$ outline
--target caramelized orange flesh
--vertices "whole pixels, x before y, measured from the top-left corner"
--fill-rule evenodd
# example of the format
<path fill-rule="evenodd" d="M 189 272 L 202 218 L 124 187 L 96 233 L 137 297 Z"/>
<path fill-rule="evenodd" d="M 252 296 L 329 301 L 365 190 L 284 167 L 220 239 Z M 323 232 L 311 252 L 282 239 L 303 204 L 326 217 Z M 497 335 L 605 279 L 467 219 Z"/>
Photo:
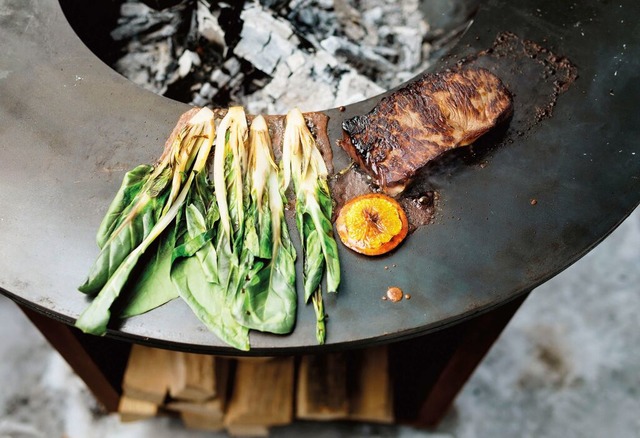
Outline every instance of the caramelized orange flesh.
<path fill-rule="evenodd" d="M 347 247 L 357 252 L 367 255 L 379 255 L 391 251 L 406 237 L 408 230 L 408 222 L 405 214 L 399 203 L 388 196 L 376 193 L 359 196 L 349 201 L 342 207 L 336 222 L 336 226 L 339 237 Z"/>

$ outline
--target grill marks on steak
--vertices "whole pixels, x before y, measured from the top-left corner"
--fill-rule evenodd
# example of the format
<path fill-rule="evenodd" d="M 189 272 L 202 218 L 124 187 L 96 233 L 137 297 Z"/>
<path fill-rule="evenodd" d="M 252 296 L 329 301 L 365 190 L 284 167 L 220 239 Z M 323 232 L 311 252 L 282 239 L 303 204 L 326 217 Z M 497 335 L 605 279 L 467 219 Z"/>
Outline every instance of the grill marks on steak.
<path fill-rule="evenodd" d="M 487 70 L 478 68 L 460 71 L 429 74 L 382 99 L 369 114 L 348 119 L 343 124 L 345 135 L 339 143 L 351 157 L 356 162 L 372 176 L 387 194 L 396 195 L 403 191 L 420 169 L 445 151 L 470 144 L 510 115 L 512 111 L 512 99 L 510 93 L 498 78 Z"/>

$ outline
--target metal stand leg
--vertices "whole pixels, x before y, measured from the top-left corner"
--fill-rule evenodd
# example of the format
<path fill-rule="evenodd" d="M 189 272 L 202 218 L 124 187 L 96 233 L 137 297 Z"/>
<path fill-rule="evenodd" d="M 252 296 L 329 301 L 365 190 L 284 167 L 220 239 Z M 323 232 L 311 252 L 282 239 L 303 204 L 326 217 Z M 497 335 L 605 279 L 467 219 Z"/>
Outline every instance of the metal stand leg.
<path fill-rule="evenodd" d="M 117 411 L 121 390 L 121 383 L 129 353 L 130 348 L 129 344 L 111 339 L 86 335 L 76 329 L 54 320 L 34 311 L 19 305 L 22 311 L 43 335 L 52 346 L 56 349 L 72 368 L 77 375 L 84 381 L 96 398 L 109 413 Z"/>
<path fill-rule="evenodd" d="M 527 296 L 528 293 L 498 308 L 472 319 L 435 333 L 418 338 L 393 344 L 391 352 L 391 368 L 393 375 L 395 392 L 394 396 L 397 421 L 420 427 L 432 427 L 438 424 L 450 407 L 459 392 Z"/>

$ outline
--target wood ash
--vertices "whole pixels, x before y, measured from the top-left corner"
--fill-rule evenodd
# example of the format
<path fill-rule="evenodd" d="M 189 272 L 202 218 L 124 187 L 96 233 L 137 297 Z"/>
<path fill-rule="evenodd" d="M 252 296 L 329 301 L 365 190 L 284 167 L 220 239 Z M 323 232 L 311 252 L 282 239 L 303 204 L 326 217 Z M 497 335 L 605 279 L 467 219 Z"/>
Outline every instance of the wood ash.
<path fill-rule="evenodd" d="M 111 32 L 112 39 L 123 46 L 123 55 L 112 65 L 116 70 L 137 84 L 156 93 L 197 106 L 223 107 L 236 104 L 245 106 L 250 113 L 284 113 L 295 106 L 305 111 L 321 110 L 360 101 L 401 84 L 427 68 L 432 60 L 434 45 L 440 44 L 432 36 L 443 34 L 430 29 L 420 0 L 393 1 L 384 0 L 273 0 L 224 2 L 209 0 L 128 0 L 121 4 L 118 26 Z"/>

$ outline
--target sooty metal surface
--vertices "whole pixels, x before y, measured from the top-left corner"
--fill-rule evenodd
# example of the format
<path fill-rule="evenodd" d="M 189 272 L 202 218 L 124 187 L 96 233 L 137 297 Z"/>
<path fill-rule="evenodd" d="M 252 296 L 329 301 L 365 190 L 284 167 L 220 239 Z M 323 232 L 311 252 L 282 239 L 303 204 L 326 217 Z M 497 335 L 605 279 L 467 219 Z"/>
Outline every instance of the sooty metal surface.
<path fill-rule="evenodd" d="M 458 322 L 501 304 L 540 284 L 581 257 L 614 229 L 640 202 L 640 127 L 638 115 L 640 56 L 640 4 L 632 0 L 566 3 L 547 0 L 490 0 L 483 4 L 473 24 L 451 54 L 432 69 L 437 70 L 457 64 L 486 66 L 496 72 L 514 93 L 515 113 L 509 126 L 469 150 L 448 155 L 423 178 L 420 187 L 438 190 L 441 199 L 435 224 L 417 229 L 394 254 L 379 259 L 364 258 L 340 247 L 344 280 L 339 295 L 327 297 L 328 345 L 316 346 L 313 309 L 300 304 L 295 333 L 281 337 L 252 334 L 252 354 L 271 354 L 355 347 L 415 336 Z M 155 160 L 175 122 L 187 106 L 141 90 L 99 61 L 74 34 L 55 0 L 4 1 L 0 7 L 0 35 L 4 53 L 0 60 L 0 290 L 15 300 L 70 325 L 88 303 L 77 290 L 96 254 L 95 231 L 126 170 Z M 176 301 L 143 316 L 133 318 L 109 331 L 109 336 L 194 351 L 223 353 L 231 351 L 197 321 L 185 304 Z M 378 98 L 348 107 L 344 112 L 329 109 L 330 133 L 336 152 L 336 170 L 348 164 L 347 156 L 335 146 L 343 119 L 372 109 Z M 413 296 L 396 304 L 380 299 L 388 286 L 397 286 Z M 580 76 L 573 82 L 571 67 L 555 55 L 568 57 Z"/>

